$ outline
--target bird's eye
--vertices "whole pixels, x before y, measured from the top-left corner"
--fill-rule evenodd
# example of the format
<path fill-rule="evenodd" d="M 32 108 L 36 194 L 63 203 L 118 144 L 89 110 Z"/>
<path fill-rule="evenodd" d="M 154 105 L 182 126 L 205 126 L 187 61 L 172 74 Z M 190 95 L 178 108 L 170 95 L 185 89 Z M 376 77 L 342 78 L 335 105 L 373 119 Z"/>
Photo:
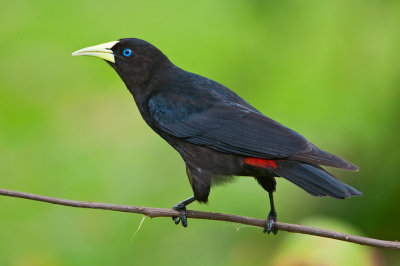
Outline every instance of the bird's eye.
<path fill-rule="evenodd" d="M 122 53 L 124 55 L 122 56 L 128 57 L 132 55 L 132 50 L 127 48 L 125 49 L 124 49 Z"/>

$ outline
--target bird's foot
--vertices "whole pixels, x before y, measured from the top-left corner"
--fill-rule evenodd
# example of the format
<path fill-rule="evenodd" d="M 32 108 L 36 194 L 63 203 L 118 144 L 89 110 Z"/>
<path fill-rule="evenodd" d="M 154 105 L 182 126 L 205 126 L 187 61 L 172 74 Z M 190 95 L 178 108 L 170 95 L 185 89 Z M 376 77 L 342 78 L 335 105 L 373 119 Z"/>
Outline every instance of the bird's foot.
<path fill-rule="evenodd" d="M 278 232 L 278 228 L 276 222 L 277 224 L 277 215 L 276 211 L 270 211 L 270 212 L 267 219 L 267 227 L 264 228 L 263 232 L 265 233 L 267 232 L 268 234 L 272 232 L 276 235 Z"/>
<path fill-rule="evenodd" d="M 186 206 L 180 203 L 176 205 L 171 208 L 180 212 L 180 217 L 173 216 L 172 218 L 176 225 L 178 225 L 181 221 L 181 223 L 183 227 L 187 227 L 187 213 Z"/>

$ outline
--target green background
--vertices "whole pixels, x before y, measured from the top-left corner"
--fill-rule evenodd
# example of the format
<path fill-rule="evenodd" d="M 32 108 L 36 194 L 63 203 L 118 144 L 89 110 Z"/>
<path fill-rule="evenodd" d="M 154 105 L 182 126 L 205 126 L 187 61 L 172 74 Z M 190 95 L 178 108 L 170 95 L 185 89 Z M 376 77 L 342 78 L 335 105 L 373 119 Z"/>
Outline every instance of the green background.
<path fill-rule="evenodd" d="M 71 57 L 71 53 L 81 48 L 127 37 L 138 37 L 153 43 L 181 68 L 209 77 L 231 88 L 265 114 L 302 134 L 321 148 L 348 159 L 361 167 L 358 173 L 329 169 L 339 178 L 363 192 L 364 196 L 341 201 L 329 198 L 314 198 L 285 180 L 279 179 L 276 197 L 279 221 L 299 223 L 389 240 L 400 240 L 399 122 L 400 118 L 400 1 L 366 0 L 248 1 L 98 1 L 2 1 L 0 13 L 0 187 L 20 191 L 71 199 L 168 208 L 192 194 L 180 156 L 144 124 L 129 92 L 114 71 L 99 59 Z M 332 240 L 281 232 L 276 236 L 263 234 L 261 229 L 226 223 L 190 219 L 188 228 L 176 227 L 169 218 L 146 219 L 138 233 L 132 238 L 141 220 L 141 215 L 71 208 L 6 197 L 0 197 L 0 265 L 386 265 L 400 265 L 400 252 L 365 247 Z M 192 204 L 190 208 L 266 218 L 268 209 L 267 195 L 253 179 L 242 177 L 232 184 L 212 189 L 209 205 Z"/>

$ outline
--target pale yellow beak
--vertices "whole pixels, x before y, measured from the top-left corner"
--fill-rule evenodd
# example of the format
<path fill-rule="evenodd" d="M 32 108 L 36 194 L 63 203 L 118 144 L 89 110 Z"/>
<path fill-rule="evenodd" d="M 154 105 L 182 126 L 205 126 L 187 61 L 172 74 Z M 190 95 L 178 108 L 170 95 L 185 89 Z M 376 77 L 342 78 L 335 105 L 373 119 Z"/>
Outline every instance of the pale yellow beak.
<path fill-rule="evenodd" d="M 112 50 L 111 50 L 113 46 L 119 42 L 120 41 L 112 41 L 114 42 L 110 42 L 98 45 L 85 48 L 79 50 L 71 54 L 74 56 L 83 56 L 83 55 L 96 57 L 101 58 L 110 62 L 115 63 L 115 58 Z"/>

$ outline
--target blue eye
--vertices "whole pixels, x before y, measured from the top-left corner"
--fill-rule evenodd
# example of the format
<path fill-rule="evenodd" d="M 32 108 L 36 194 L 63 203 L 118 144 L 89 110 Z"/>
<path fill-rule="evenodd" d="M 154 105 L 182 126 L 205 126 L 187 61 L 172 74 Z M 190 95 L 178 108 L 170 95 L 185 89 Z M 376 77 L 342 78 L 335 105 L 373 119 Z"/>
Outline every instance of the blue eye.
<path fill-rule="evenodd" d="M 126 57 L 128 57 L 132 55 L 132 50 L 127 48 L 123 50 L 122 54 Z"/>

